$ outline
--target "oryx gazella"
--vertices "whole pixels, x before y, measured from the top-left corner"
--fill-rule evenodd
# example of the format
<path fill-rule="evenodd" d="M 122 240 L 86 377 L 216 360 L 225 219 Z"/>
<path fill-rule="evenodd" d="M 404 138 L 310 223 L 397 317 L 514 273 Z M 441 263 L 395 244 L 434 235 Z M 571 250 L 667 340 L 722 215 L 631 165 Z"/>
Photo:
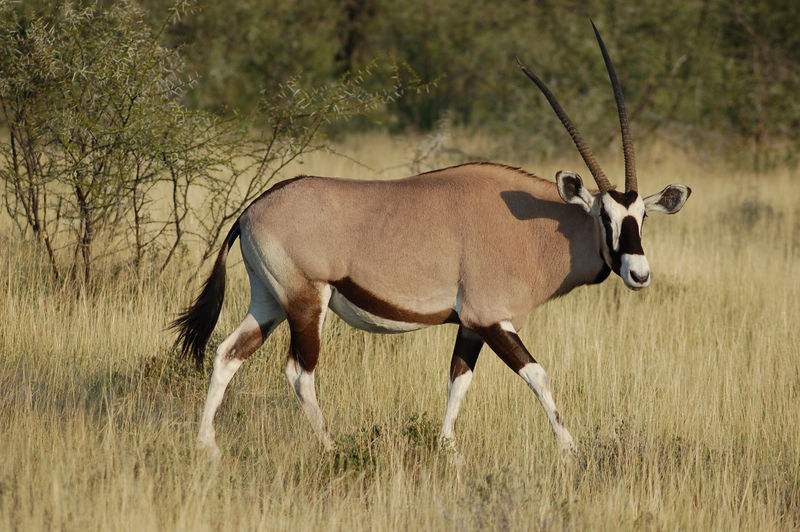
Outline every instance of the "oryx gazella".
<path fill-rule="evenodd" d="M 403 332 L 448 322 L 459 325 L 450 367 L 447 405 L 440 437 L 443 444 L 452 444 L 456 417 L 484 342 L 530 386 L 543 407 L 561 449 L 574 451 L 574 442 L 556 410 L 545 371 L 526 349 L 516 332 L 532 309 L 581 285 L 603 282 L 613 270 L 631 290 L 645 288 L 650 282 L 650 269 L 641 244 L 641 228 L 646 212 L 676 213 L 692 192 L 685 185 L 672 185 L 645 199 L 638 194 L 632 141 L 620 85 L 600 35 L 594 28 L 613 87 L 621 125 L 625 165 L 625 192 L 615 191 L 574 125 L 543 82 L 520 63 L 522 70 L 540 88 L 563 123 L 595 179 L 599 192 L 589 192 L 576 172 L 558 171 L 555 184 L 512 167 L 489 163 L 469 163 L 392 181 L 362 181 L 305 176 L 278 183 L 247 207 L 230 229 L 199 297 L 172 325 L 178 329 L 180 348 L 201 364 L 205 345 L 217 321 L 224 295 L 226 257 L 237 236 L 252 290 L 247 317 L 218 347 L 198 435 L 199 445 L 218 455 L 213 420 L 229 381 L 240 366 L 282 321 L 289 320 L 291 339 L 285 375 L 326 449 L 332 444 L 315 395 L 314 374 L 320 348 L 320 334 L 328 306 L 351 326 L 381 333 Z"/>

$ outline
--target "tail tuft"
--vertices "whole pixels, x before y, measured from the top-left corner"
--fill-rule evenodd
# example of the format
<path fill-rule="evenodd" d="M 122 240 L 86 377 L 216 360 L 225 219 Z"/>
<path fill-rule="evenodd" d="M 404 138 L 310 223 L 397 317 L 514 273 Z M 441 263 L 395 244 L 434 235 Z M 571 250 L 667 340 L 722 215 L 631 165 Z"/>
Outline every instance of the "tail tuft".
<path fill-rule="evenodd" d="M 226 261 L 229 248 L 239 235 L 239 224 L 238 219 L 229 232 L 219 252 L 212 270 L 199 295 L 190 307 L 181 312 L 175 320 L 170 324 L 170 328 L 176 329 L 178 335 L 174 345 L 181 355 L 186 358 L 192 357 L 197 369 L 202 369 L 205 348 L 218 319 L 223 304 L 226 281 Z"/>

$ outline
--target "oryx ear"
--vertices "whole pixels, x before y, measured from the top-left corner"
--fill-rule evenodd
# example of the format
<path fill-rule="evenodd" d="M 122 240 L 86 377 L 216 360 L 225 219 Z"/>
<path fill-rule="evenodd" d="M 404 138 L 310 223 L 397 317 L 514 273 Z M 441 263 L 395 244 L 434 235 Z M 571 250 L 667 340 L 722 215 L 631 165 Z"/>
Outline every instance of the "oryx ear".
<path fill-rule="evenodd" d="M 556 174 L 556 181 L 559 194 L 564 201 L 568 203 L 579 205 L 587 212 L 591 212 L 594 201 L 594 198 L 584 186 L 581 178 L 577 173 L 569 171 L 558 171 Z"/>
<path fill-rule="evenodd" d="M 679 211 L 683 206 L 691 194 L 691 189 L 686 185 L 669 185 L 659 193 L 644 198 L 645 208 L 646 212 L 658 212 L 668 214 L 673 214 Z"/>

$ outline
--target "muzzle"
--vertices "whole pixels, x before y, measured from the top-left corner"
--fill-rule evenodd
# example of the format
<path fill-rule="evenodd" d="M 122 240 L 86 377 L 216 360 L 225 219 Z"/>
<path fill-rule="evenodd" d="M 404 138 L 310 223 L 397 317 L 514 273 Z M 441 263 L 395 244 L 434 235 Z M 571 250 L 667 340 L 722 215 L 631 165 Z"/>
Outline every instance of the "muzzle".
<path fill-rule="evenodd" d="M 641 254 L 622 254 L 620 268 L 620 276 L 627 287 L 634 290 L 638 290 L 647 287 L 650 283 L 651 278 L 649 264 L 645 255 Z"/>

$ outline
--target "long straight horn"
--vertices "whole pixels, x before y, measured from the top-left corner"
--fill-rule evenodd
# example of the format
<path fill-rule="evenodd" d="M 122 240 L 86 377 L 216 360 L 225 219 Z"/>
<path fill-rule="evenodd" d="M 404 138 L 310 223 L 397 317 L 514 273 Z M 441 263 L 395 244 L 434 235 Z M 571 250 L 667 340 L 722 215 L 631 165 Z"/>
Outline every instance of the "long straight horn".
<path fill-rule="evenodd" d="M 638 186 L 635 165 L 635 157 L 633 143 L 622 89 L 613 64 L 598 30 L 593 21 L 591 21 L 594 32 L 602 53 L 612 86 L 614 92 L 620 123 L 625 164 L 625 191 L 638 191 Z"/>
<path fill-rule="evenodd" d="M 571 137 L 579 152 L 593 176 L 602 194 L 613 188 L 610 182 L 603 172 L 596 160 L 594 154 L 559 103 L 548 87 L 517 58 L 517 62 L 522 71 L 533 81 L 546 97 L 551 106 Z"/>

